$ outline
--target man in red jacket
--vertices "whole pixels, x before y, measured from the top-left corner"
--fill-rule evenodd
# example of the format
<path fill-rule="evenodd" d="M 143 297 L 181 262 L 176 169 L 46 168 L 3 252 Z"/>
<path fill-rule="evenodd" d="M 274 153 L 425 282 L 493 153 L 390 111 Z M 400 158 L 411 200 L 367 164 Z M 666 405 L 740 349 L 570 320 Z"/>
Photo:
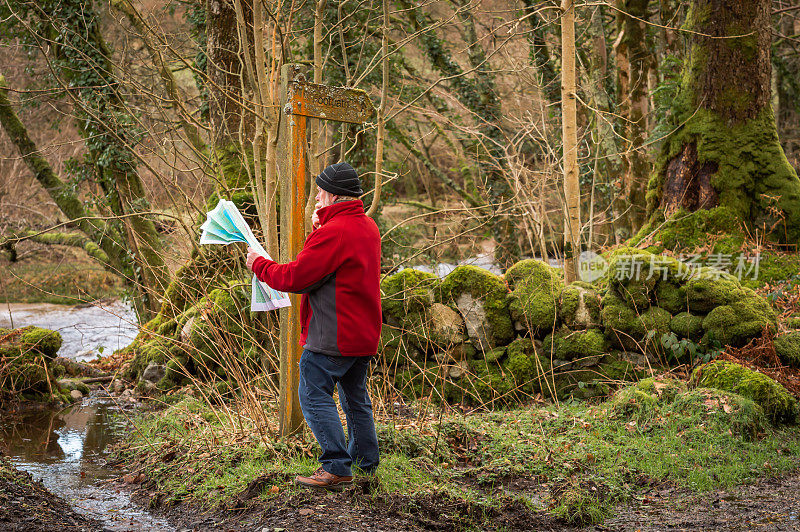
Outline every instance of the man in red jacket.
<path fill-rule="evenodd" d="M 370 359 L 376 354 L 382 322 L 379 282 L 380 268 L 380 236 L 375 222 L 366 215 L 360 197 L 363 193 L 357 173 L 349 164 L 342 162 L 327 167 L 317 178 L 317 208 L 312 219 L 313 227 L 295 261 L 283 265 L 269 260 L 248 249 L 247 265 L 261 281 L 278 290 L 301 294 L 301 344 L 304 349 L 300 360 L 299 397 L 305 419 L 322 448 L 321 467 L 310 477 L 297 476 L 295 482 L 300 485 L 337 491 L 352 483 L 351 464 L 370 475 L 378 465 L 379 455 L 371 402 L 365 385 Z M 347 445 L 333 396 L 336 385 L 347 422 L 348 436 Z"/>

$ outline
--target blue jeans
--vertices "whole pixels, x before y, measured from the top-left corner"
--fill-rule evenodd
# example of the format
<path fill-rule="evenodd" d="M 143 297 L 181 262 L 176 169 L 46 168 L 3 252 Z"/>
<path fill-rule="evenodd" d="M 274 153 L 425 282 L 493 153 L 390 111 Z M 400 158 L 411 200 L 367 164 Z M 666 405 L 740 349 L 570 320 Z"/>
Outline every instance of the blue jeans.
<path fill-rule="evenodd" d="M 355 465 L 368 474 L 373 473 L 379 462 L 379 453 L 371 403 L 366 386 L 366 379 L 369 369 L 370 357 L 355 357 L 329 356 L 304 349 L 300 360 L 299 399 L 305 419 L 323 450 L 320 461 L 324 470 L 337 476 L 351 476 L 351 465 Z M 347 444 L 333 396 L 334 388 L 338 385 L 340 404 L 346 416 L 348 434 Z"/>

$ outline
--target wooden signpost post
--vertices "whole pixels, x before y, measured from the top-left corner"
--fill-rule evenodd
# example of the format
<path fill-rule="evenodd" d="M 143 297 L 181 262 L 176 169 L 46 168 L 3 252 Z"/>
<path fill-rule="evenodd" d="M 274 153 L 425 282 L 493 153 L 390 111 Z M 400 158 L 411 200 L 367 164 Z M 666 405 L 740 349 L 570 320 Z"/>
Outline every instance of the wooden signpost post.
<path fill-rule="evenodd" d="M 305 210 L 307 187 L 313 193 L 316 184 L 308 183 L 306 153 L 307 149 L 306 124 L 308 118 L 360 124 L 368 120 L 375 111 L 367 94 L 357 89 L 334 87 L 306 82 L 301 65 L 290 64 L 282 66 L 281 77 L 282 99 L 285 103 L 279 140 L 278 173 L 281 184 L 280 201 L 280 262 L 285 263 L 294 260 L 302 248 L 305 238 Z M 298 396 L 299 362 L 301 353 L 300 338 L 300 296 L 292 294 L 292 307 L 281 309 L 280 330 L 280 383 L 279 412 L 280 434 L 285 437 L 294 434 L 302 427 L 303 419 Z"/>

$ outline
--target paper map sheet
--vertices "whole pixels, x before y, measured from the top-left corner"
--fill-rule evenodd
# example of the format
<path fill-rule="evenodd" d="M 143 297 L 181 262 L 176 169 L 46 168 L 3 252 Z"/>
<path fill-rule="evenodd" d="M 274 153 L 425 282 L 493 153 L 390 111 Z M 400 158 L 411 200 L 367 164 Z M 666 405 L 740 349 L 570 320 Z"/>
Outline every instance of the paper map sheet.
<path fill-rule="evenodd" d="M 247 223 L 232 202 L 221 198 L 218 204 L 212 211 L 207 213 L 207 218 L 201 227 L 201 232 L 200 244 L 218 244 L 227 245 L 234 242 L 244 242 L 262 256 L 271 260 L 271 257 L 255 237 Z M 290 301 L 288 296 L 285 292 L 277 291 L 257 279 L 255 274 L 252 279 L 251 300 L 251 311 L 268 311 L 290 306 Z"/>

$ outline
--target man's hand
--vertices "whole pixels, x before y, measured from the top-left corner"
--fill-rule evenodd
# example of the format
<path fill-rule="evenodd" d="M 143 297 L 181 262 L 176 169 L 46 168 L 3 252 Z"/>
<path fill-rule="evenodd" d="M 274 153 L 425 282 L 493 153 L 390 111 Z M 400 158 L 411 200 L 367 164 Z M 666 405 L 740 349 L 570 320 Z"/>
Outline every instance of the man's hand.
<path fill-rule="evenodd" d="M 311 218 L 312 224 L 312 228 L 315 229 L 319 228 L 320 226 L 318 211 L 321 207 L 320 203 L 316 203 L 314 212 L 313 213 Z"/>
<path fill-rule="evenodd" d="M 253 271 L 253 265 L 256 259 L 261 256 L 261 255 L 254 250 L 248 246 L 247 250 L 246 267 L 251 271 Z"/>

